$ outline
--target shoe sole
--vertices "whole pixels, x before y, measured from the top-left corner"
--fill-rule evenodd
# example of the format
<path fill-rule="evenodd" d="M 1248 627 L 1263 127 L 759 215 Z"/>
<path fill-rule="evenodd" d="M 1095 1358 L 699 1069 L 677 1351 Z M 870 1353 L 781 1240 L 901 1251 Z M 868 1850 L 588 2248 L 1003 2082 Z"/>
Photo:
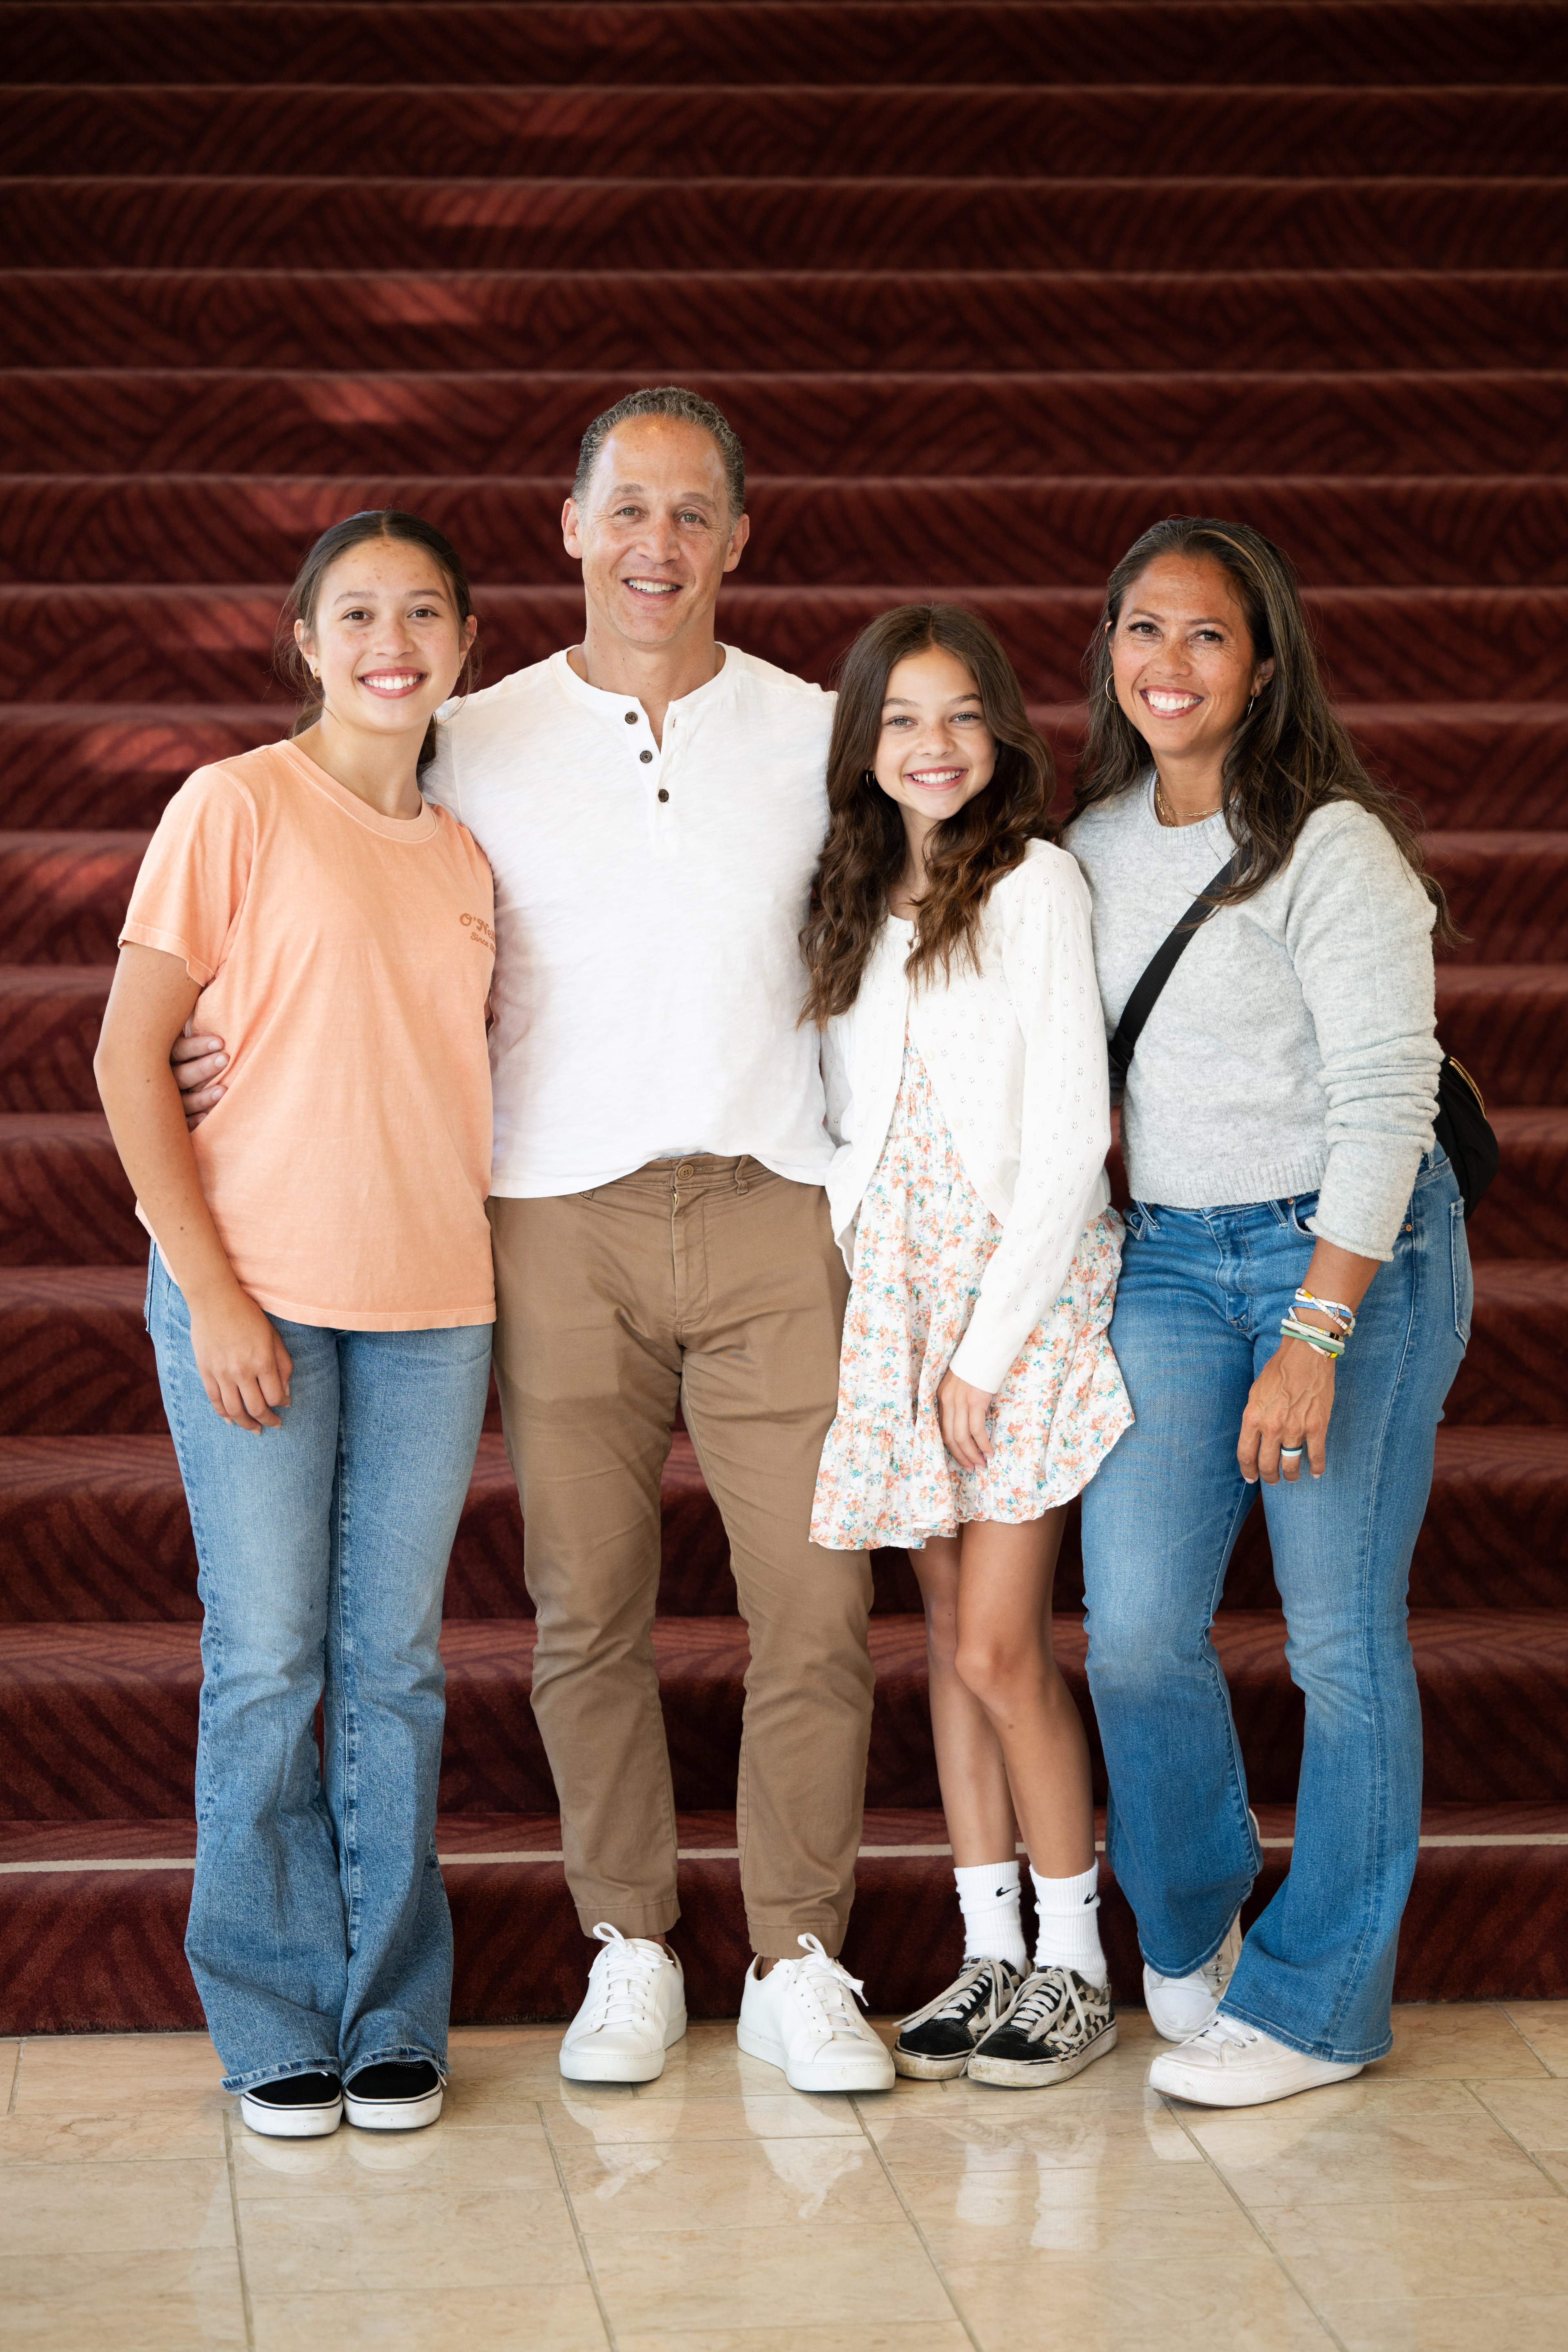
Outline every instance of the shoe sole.
<path fill-rule="evenodd" d="M 866 2059 L 803 2065 L 791 2074 L 783 2042 L 759 2033 L 742 2023 L 737 2026 L 737 2042 L 742 2052 L 784 2072 L 791 2087 L 801 2092 L 853 2093 L 890 2089 L 891 2064 L 884 2049 L 882 2056 L 886 2071 L 877 2065 L 875 2053 L 868 2052 Z"/>
<path fill-rule="evenodd" d="M 1258 2089 L 1255 2077 L 1249 2085 L 1237 2076 L 1227 2086 L 1222 2075 L 1218 2081 L 1208 2083 L 1194 2072 L 1180 2082 L 1154 2081 L 1155 2068 L 1172 2066 L 1173 2061 L 1156 2060 L 1151 2069 L 1150 2087 L 1191 2104 L 1215 2108 L 1238 2108 L 1272 2104 L 1316 2088 L 1328 2087 L 1352 2079 L 1363 2070 L 1358 2066 L 1347 2072 L 1341 2069 L 1314 2080 L 1285 2082 L 1277 2088 Z"/>
<path fill-rule="evenodd" d="M 1068 2060 L 1037 2063 L 982 2057 L 978 2053 L 968 2061 L 968 2078 L 1001 2087 L 1048 2087 L 1075 2076 L 1117 2044 L 1118 2028 L 1113 2021 L 1092 2043 Z"/>
<path fill-rule="evenodd" d="M 663 2074 L 667 2051 L 686 2035 L 689 2022 L 683 2013 L 678 2022 L 673 2020 L 661 2047 L 639 2059 L 562 2048 L 559 2057 L 559 2071 L 565 2080 L 584 2083 L 639 2084 L 657 2080 Z"/>
<path fill-rule="evenodd" d="M 970 2062 L 971 2052 L 945 2057 L 933 2057 L 902 2051 L 896 2043 L 891 2053 L 896 2073 L 902 2077 L 918 2080 L 948 2080 L 963 2075 Z"/>
<path fill-rule="evenodd" d="M 444 2094 L 441 2088 L 414 2099 L 385 2101 L 356 2099 L 351 2091 L 345 2091 L 343 2103 L 346 2121 L 356 2128 L 374 2131 L 410 2131 L 427 2127 L 440 2117 Z"/>
<path fill-rule="evenodd" d="M 298 2139 L 328 2137 L 338 2128 L 343 2117 L 344 2101 L 310 2107 L 282 2108 L 267 2105 L 242 2094 L 240 2100 L 241 2117 L 247 2128 L 260 2137 L 282 2139 Z"/>

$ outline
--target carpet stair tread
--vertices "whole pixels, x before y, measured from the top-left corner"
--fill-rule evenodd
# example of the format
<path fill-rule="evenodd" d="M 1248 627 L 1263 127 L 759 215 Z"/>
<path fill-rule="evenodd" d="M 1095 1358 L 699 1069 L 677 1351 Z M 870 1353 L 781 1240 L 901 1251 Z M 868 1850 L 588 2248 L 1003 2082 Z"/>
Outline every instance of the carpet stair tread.
<path fill-rule="evenodd" d="M 150 837 L 146 830 L 91 832 L 0 831 L 0 930 L 10 962 L 21 964 L 111 963 L 131 891 Z M 1448 894 L 1451 910 L 1468 939 L 1457 957 L 1468 962 L 1546 961 L 1563 940 L 1562 904 L 1568 892 L 1568 831 L 1427 831 L 1427 857 Z"/>
<path fill-rule="evenodd" d="M 165 1427 L 143 1316 L 145 1264 L 119 1266 L 0 1266 L 0 1356 L 8 1365 L 9 1381 L 0 1393 L 0 1436 L 156 1433 Z M 1568 1423 L 1568 1263 L 1501 1259 L 1481 1261 L 1475 1269 L 1475 1313 L 1469 1351 L 1447 1407 L 1450 1423 L 1563 1425 Z"/>
<path fill-rule="evenodd" d="M 186 1819 L 48 1827 L 0 1823 L 0 2033 L 198 2029 L 203 2021 L 183 1952 L 195 1824 Z M 1568 1991 L 1568 1874 L 1562 1867 L 1568 1807 L 1426 1807 L 1412 1896 L 1402 1927 L 1394 1992 L 1397 2000 L 1554 1999 Z M 570 2016 L 581 1999 L 589 1954 L 558 1861 L 482 1861 L 481 1853 L 558 1854 L 559 1822 L 547 1815 L 443 1818 L 437 1825 L 458 1950 L 453 2016 L 458 2024 Z M 945 1825 L 938 1811 L 868 1811 L 845 1957 L 878 2012 L 905 2014 L 952 1979 L 961 1954 Z M 748 1956 L 731 1813 L 679 1814 L 680 1922 L 676 1931 L 691 2014 L 733 2015 Z M 1108 1861 L 1102 1853 L 1100 1927 L 1119 2001 L 1137 2005 L 1142 1978 L 1131 1916 Z M 1280 1882 L 1294 1820 L 1289 1808 L 1258 1803 L 1264 1868 L 1243 1918 L 1253 1918 Z M 181 1866 L 134 1868 L 149 1856 Z"/>
<path fill-rule="evenodd" d="M 264 692 L 271 675 L 273 637 L 285 585 L 0 585 L 0 697 L 6 700 L 188 699 L 204 686 L 230 701 Z M 1308 604 L 1332 678 L 1348 698 L 1368 698 L 1384 690 L 1392 666 L 1415 694 L 1435 698 L 1482 662 L 1503 699 L 1560 694 L 1568 644 L 1568 589 L 1403 587 L 1328 588 L 1309 592 Z M 896 582 L 804 594 L 798 587 L 733 586 L 725 592 L 723 625 L 735 639 L 776 664 L 823 681 L 860 628 L 910 591 Z M 1032 698 L 1068 701 L 1081 691 L 1081 659 L 1101 612 L 1101 592 L 1085 588 L 994 586 L 951 583 L 949 593 L 988 615 L 1007 644 Z M 484 593 L 487 656 L 495 675 L 546 657 L 581 626 L 581 589 L 490 583 Z"/>
<path fill-rule="evenodd" d="M 1136 447 L 1142 472 L 1491 476 L 1563 471 L 1568 454 L 1562 374 L 1500 366 L 1467 372 L 1335 373 L 921 373 L 687 370 L 686 381 L 723 407 L 760 471 L 786 474 L 919 473 L 1079 475 L 1113 470 L 1124 451 Z M 8 372 L 1 377 L 0 465 L 5 471 L 416 473 L 428 466 L 433 447 L 458 475 L 570 470 L 584 421 L 645 380 L 644 372 L 332 373 L 81 369 Z M 221 675 L 211 681 L 215 699 L 228 698 Z M 1502 698 L 1505 669 L 1488 684 Z"/>
<path fill-rule="evenodd" d="M 984 349 L 988 371 L 1037 371 L 1058 353 L 1065 372 L 1125 371 L 1141 352 L 1160 371 L 1205 370 L 1223 351 L 1227 369 L 1359 373 L 1472 368 L 1476 353 L 1506 347 L 1515 369 L 1558 369 L 1568 340 L 1568 273 L 1541 271 L 1103 273 L 984 268 L 909 273 L 812 269 L 450 272 L 282 270 L 56 271 L 31 267 L 0 271 L 12 368 L 436 369 L 508 367 L 521 348 L 533 366 L 667 371 L 750 367 L 764 352 L 771 368 L 833 373 L 871 368 L 953 371 Z"/>
<path fill-rule="evenodd" d="M 1511 268 L 1525 253 L 1540 269 L 1568 267 L 1568 184 L 1551 177 L 1457 175 L 1451 159 L 1432 176 L 1355 173 L 1326 180 L 1215 171 L 1166 176 L 1042 176 L 1039 157 L 1007 175 L 692 176 L 385 176 L 383 158 L 349 182 L 304 170 L 287 175 L 181 172 L 175 176 L 17 176 L 0 183 L 0 251 L 27 255 L 35 268 L 291 268 L 309 253 L 319 267 L 379 269 L 392 251 L 405 268 L 963 268 L 999 253 L 1018 268 L 1126 270 L 1201 269 L 1205 256 L 1230 257 L 1237 212 L 1245 214 L 1254 247 L 1279 270 L 1330 268 L 1350 254 L 1366 269 Z"/>
<path fill-rule="evenodd" d="M 514 81 L 550 83 L 815 80 L 829 58 L 837 78 L 960 85 L 1015 76 L 1121 84 L 1131 41 L 1155 35 L 1163 69 L 1182 80 L 1250 83 L 1279 77 L 1351 85 L 1515 81 L 1521 42 L 1528 42 L 1536 79 L 1568 79 L 1568 31 L 1547 0 L 1493 13 L 1458 5 L 1387 5 L 1375 10 L 1304 1 L 1261 10 L 1239 0 L 1107 7 L 1086 0 L 1054 0 L 1034 8 L 913 0 L 895 10 L 858 0 L 753 0 L 743 9 L 682 5 L 502 6 L 443 0 L 441 64 L 444 77 L 489 88 Z M 356 7 L 274 5 L 274 0 L 228 0 L 216 21 L 172 5 L 109 9 L 87 0 L 8 7 L 14 77 L 58 84 L 258 81 L 374 85 L 427 78 L 430 63 L 429 10 L 415 5 L 379 7 L 376 40 L 366 43 Z"/>
<path fill-rule="evenodd" d="M 940 152 L 945 171 L 1035 172 L 1047 152 L 1058 177 L 1210 171 L 1217 154 L 1233 173 L 1321 178 L 1381 170 L 1402 175 L 1553 174 L 1568 131 L 1568 87 L 1469 86 L 1376 89 L 1291 83 L 1228 88 L 1189 84 L 1173 111 L 1169 85 L 1158 79 L 1108 87 L 970 85 L 959 107 L 948 90 L 899 83 L 662 86 L 655 107 L 638 87 L 472 87 L 423 79 L 417 87 L 300 86 L 261 82 L 113 87 L 12 83 L 0 90 L 0 138 L 11 173 L 331 173 L 346 177 L 383 170 L 390 154 L 409 179 L 482 173 L 656 176 L 895 173 Z M 831 50 L 816 70 L 834 74 Z"/>
<path fill-rule="evenodd" d="M 1542 586 L 1568 584 L 1568 482 L 1550 476 L 1502 476 L 1479 480 L 1341 476 L 1018 478 L 915 476 L 857 481 L 747 473 L 752 534 L 743 562 L 750 583 L 809 588 L 827 576 L 843 584 L 970 583 L 980 569 L 994 585 L 1100 586 L 1110 563 L 1155 511 L 1220 513 L 1243 509 L 1266 534 L 1290 545 L 1299 566 L 1314 584 L 1345 587 Z M 391 504 L 426 515 L 461 546 L 475 585 L 517 579 L 571 581 L 559 523 L 568 477 L 358 478 L 187 473 L 113 476 L 76 473 L 18 478 L 0 514 L 0 581 L 90 586 L 134 578 L 162 585 L 289 575 L 301 546 L 346 510 Z"/>
<path fill-rule="evenodd" d="M 165 1434 L 0 1437 L 0 1622 L 197 1622 L 195 1549 L 171 1440 Z M 1410 1586 L 1414 1607 L 1568 1608 L 1568 1430 L 1545 1426 L 1445 1426 L 1437 1432 L 1434 1501 L 1417 1542 Z M 500 1434 L 483 1436 L 447 1581 L 446 1618 L 481 1621 L 529 1615 L 521 1506 Z M 737 1608 L 725 1535 L 686 1433 L 677 1432 L 662 1481 L 662 1616 L 731 1616 Z M 1244 1525 L 1226 1580 L 1226 1609 L 1270 1609 L 1276 1600 L 1263 1512 L 1256 1507 Z M 910 1613 L 919 1608 L 918 1588 L 905 1554 L 884 1551 L 873 1559 L 879 1614 Z M 1077 1510 L 1070 1516 L 1057 1580 L 1056 1607 L 1065 1616 L 1082 1606 Z"/>
<path fill-rule="evenodd" d="M 279 690 L 270 702 L 195 703 L 0 701 L 0 819 L 7 825 L 79 826 L 85 831 L 154 824 L 170 794 L 195 766 L 279 739 L 292 714 Z M 1560 824 L 1565 811 L 1563 776 L 1568 770 L 1568 704 L 1368 703 L 1345 700 L 1341 709 L 1363 750 L 1398 787 L 1419 801 L 1430 823 L 1482 827 L 1510 820 L 1522 826 Z M 1080 700 L 1033 704 L 1033 716 L 1053 742 L 1062 779 L 1058 805 L 1067 806 L 1074 760 L 1087 714 Z M 347 486 L 342 505 L 375 493 Z"/>
<path fill-rule="evenodd" d="M 1568 963 L 1440 964 L 1437 988 L 1440 1030 L 1445 1045 L 1475 1076 L 1489 1101 L 1550 1108 L 1568 1103 Z M 0 965 L 0 1109 L 16 1112 L 89 1110 L 98 1105 L 90 1062 L 113 968 L 110 965 Z"/>
<path fill-rule="evenodd" d="M 120 1622 L 0 1626 L 0 1780 L 12 1818 L 173 1817 L 190 1804 L 200 1675 L 199 1633 L 195 1624 Z M 1426 1792 L 1432 1802 L 1568 1801 L 1568 1723 L 1561 1701 L 1568 1675 L 1568 1612 L 1440 1609 L 1413 1612 L 1410 1627 L 1426 1732 Z M 535 1631 L 531 1620 L 448 1621 L 442 1637 L 448 1702 L 440 1802 L 448 1811 L 543 1811 L 552 1804 L 552 1782 L 528 1702 Z M 742 1699 L 749 1651 L 744 1623 L 731 1617 L 660 1619 L 652 1633 L 678 1806 L 697 1810 L 731 1802 L 739 1755 Z M 1290 1800 L 1300 1762 L 1302 1705 L 1286 1667 L 1283 1619 L 1276 1612 L 1224 1611 L 1214 1626 L 1253 1791 L 1270 1802 Z M 918 1616 L 873 1618 L 869 1642 L 878 1680 L 866 1794 L 872 1806 L 934 1807 L 939 1801 L 927 1703 L 924 1623 Z M 1071 1619 L 1056 1626 L 1057 1659 L 1087 1723 L 1100 1799 L 1105 1783 L 1084 1674 L 1082 1629 Z"/>

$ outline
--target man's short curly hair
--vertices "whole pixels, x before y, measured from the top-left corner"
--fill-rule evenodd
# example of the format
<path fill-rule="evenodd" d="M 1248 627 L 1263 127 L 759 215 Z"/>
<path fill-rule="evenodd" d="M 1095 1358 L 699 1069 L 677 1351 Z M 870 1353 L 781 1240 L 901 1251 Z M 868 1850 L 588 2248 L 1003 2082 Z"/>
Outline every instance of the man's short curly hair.
<path fill-rule="evenodd" d="M 651 416 L 669 417 L 696 425 L 714 438 L 723 465 L 731 524 L 745 509 L 745 467 L 742 444 L 732 426 L 715 404 L 685 387 L 668 385 L 640 389 L 625 396 L 592 421 L 582 438 L 572 497 L 581 505 L 584 501 L 591 477 L 606 437 L 619 425 L 631 419 Z"/>

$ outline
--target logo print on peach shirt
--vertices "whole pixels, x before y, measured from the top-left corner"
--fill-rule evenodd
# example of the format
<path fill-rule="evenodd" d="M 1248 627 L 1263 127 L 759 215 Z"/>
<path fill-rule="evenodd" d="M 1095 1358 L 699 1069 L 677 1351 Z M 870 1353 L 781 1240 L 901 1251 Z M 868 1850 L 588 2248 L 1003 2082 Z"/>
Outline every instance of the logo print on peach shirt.
<path fill-rule="evenodd" d="M 489 924 L 479 917 L 465 913 L 458 918 L 462 927 L 470 931 L 470 936 L 479 943 L 494 952 L 496 944 L 494 932 Z"/>

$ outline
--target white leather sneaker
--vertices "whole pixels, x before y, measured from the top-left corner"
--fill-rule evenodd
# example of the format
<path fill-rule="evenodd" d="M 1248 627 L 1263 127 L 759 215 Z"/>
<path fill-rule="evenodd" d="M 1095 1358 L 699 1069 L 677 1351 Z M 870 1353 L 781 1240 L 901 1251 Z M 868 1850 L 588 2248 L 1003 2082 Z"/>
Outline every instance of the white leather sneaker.
<path fill-rule="evenodd" d="M 1311 2088 L 1348 2080 L 1363 2071 L 1360 2063 L 1325 2061 L 1294 2051 L 1259 2030 L 1227 2016 L 1216 2016 L 1205 2030 L 1174 2052 L 1161 2054 L 1151 2063 L 1149 2086 L 1196 2104 L 1223 2107 L 1239 2107 L 1269 2103 Z"/>
<path fill-rule="evenodd" d="M 778 1960 L 765 1978 L 758 1978 L 754 1960 L 745 1978 L 737 2036 L 741 2050 L 783 2070 L 791 2087 L 803 2092 L 858 2092 L 892 2089 L 896 2075 L 891 2055 L 855 2006 L 864 1986 L 827 1955 L 816 1935 L 801 1935 L 797 1940 L 806 1955 L 802 1960 Z"/>
<path fill-rule="evenodd" d="M 1184 2043 L 1205 2030 L 1215 2016 L 1240 1955 L 1242 1937 L 1238 1911 L 1215 1955 L 1199 1969 L 1183 1977 L 1166 1978 L 1145 1964 L 1142 1971 L 1145 2000 L 1152 2023 L 1163 2039 Z"/>
<path fill-rule="evenodd" d="M 592 1964 L 586 1998 L 563 2040 L 559 2062 L 563 2076 L 579 2082 L 643 2083 L 658 2078 L 664 2068 L 666 2050 L 685 2036 L 687 2025 L 683 1975 L 679 1960 L 655 1941 L 626 1937 L 608 1924 L 600 1923 L 593 1932 L 605 1948 Z"/>

